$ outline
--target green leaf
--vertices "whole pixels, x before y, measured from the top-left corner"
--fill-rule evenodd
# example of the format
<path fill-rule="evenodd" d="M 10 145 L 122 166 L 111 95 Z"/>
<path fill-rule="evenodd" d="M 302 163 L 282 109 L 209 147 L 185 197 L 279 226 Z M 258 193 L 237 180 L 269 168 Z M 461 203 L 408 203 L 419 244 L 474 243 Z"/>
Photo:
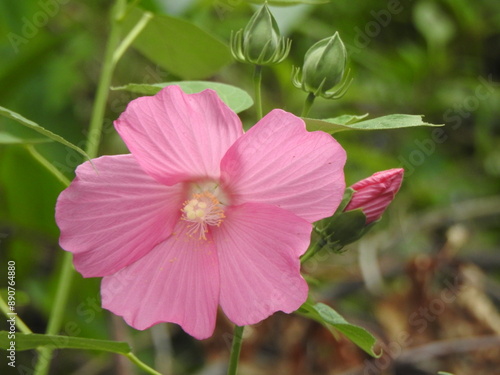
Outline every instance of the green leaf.
<path fill-rule="evenodd" d="M 433 124 L 424 122 L 421 115 L 393 114 L 349 124 L 343 124 L 340 122 L 335 122 L 336 118 L 321 120 L 317 119 L 303 118 L 309 131 L 321 130 L 331 134 L 342 131 L 349 130 L 383 130 L 422 126 L 433 126 L 431 127 L 444 126 L 441 124 Z"/>
<path fill-rule="evenodd" d="M 350 125 L 357 122 L 361 121 L 369 115 L 367 112 L 366 114 L 360 115 L 343 115 L 327 120 L 335 123 L 345 125 Z"/>
<path fill-rule="evenodd" d="M 208 77 L 214 74 L 223 66 L 234 61 L 227 45 L 191 23 L 186 21 L 165 15 L 154 14 L 143 30 L 134 41 L 132 45 L 146 57 L 166 70 L 183 79 L 196 79 Z M 133 8 L 124 21 L 126 30 L 130 31 L 141 18 L 144 12 L 137 8 Z"/>
<path fill-rule="evenodd" d="M 330 0 L 245 0 L 248 2 L 258 4 L 262 4 L 266 2 L 270 5 L 281 6 L 285 6 L 301 4 L 324 4 L 330 2 Z"/>
<path fill-rule="evenodd" d="M 376 354 L 373 348 L 377 340 L 367 331 L 363 328 L 349 323 L 338 313 L 334 309 L 323 303 L 318 303 L 314 304 L 308 300 L 296 312 L 301 315 L 314 320 L 320 323 L 329 329 L 333 328 L 341 332 L 355 344 L 370 355 L 377 358 L 381 356 L 381 354 Z"/>
<path fill-rule="evenodd" d="M 60 136 L 44 128 L 32 121 L 27 119 L 21 115 L 17 113 L 5 108 L 0 106 L 0 115 L 11 119 L 17 122 L 22 125 L 38 132 L 39 133 L 52 140 L 62 144 L 76 151 L 85 157 L 90 160 L 90 157 L 81 149 L 75 145 L 66 140 Z"/>
<path fill-rule="evenodd" d="M 17 145 L 35 144 L 42 143 L 51 142 L 51 140 L 46 138 L 20 138 L 20 137 L 9 134 L 10 133 L 0 131 L 0 144 L 8 145 L 19 144 Z"/>
<path fill-rule="evenodd" d="M 237 87 L 230 85 L 216 82 L 202 81 L 181 81 L 177 82 L 170 82 L 151 84 L 129 84 L 124 86 L 111 88 L 114 90 L 124 90 L 143 95 L 154 95 L 163 88 L 170 85 L 179 85 L 183 91 L 187 93 L 197 93 L 207 89 L 211 89 L 215 90 L 223 102 L 227 104 L 234 112 L 238 113 L 249 108 L 253 105 L 253 101 L 250 95 L 245 91 Z"/>
<path fill-rule="evenodd" d="M 8 350 L 10 345 L 10 341 L 15 341 L 15 347 L 17 351 L 21 351 L 35 349 L 42 346 L 49 346 L 55 349 L 74 349 L 95 350 L 111 352 L 125 355 L 130 353 L 131 349 L 128 343 L 122 342 L 85 338 L 69 336 L 37 334 L 29 334 L 15 333 L 15 340 L 10 340 L 8 331 L 0 331 L 0 348 L 3 349 Z"/>

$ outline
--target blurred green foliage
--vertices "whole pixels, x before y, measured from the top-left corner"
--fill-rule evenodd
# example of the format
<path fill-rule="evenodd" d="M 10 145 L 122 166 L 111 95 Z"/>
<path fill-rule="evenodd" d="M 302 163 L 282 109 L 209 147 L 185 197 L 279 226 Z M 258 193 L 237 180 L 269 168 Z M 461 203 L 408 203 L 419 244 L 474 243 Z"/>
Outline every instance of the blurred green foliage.
<path fill-rule="evenodd" d="M 471 253 L 496 251 L 500 242 L 500 210 L 498 206 L 500 182 L 500 3 L 496 0 L 467 0 L 362 1 L 334 0 L 324 4 L 271 7 L 283 34 L 293 39 L 291 54 L 284 63 L 264 69 L 263 92 L 264 113 L 276 106 L 299 115 L 306 94 L 292 86 L 290 79 L 292 66 L 301 66 L 305 52 L 313 43 L 338 31 L 347 48 L 354 80 L 347 94 L 339 101 L 317 100 L 309 116 L 317 118 L 330 118 L 345 114 L 379 116 L 394 113 L 422 114 L 428 122 L 446 124 L 442 132 L 436 133 L 434 127 L 372 132 L 342 132 L 335 136 L 348 152 L 346 178 L 349 185 L 379 170 L 402 166 L 407 170 L 405 183 L 380 230 L 399 230 L 406 240 L 398 249 L 401 257 L 432 251 L 432 235 L 408 228 L 408 223 L 418 223 L 424 212 L 445 212 L 442 222 L 432 223 L 431 232 L 458 222 L 465 224 L 471 234 L 463 251 Z M 0 105 L 17 112 L 82 148 L 84 144 L 107 35 L 110 1 L 0 0 Z M 29 303 L 19 307 L 19 312 L 34 331 L 43 333 L 54 293 L 61 251 L 57 244 L 58 231 L 53 218 L 55 201 L 63 186 L 31 157 L 21 145 L 0 144 L 0 257 L 2 268 L 11 258 L 17 262 L 17 287 L 29 296 Z M 148 0 L 140 3 L 145 9 L 178 17 L 210 32 L 216 38 L 227 45 L 231 31 L 243 28 L 256 8 L 244 1 L 206 0 L 180 2 Z M 85 280 L 77 276 L 66 316 L 66 334 L 107 339 L 112 336 L 109 314 L 99 308 L 99 279 Z M 127 51 L 115 72 L 113 86 L 120 86 L 132 83 L 157 83 L 182 79 L 179 72 L 168 71 L 141 55 L 141 47 Z M 124 91 L 112 91 L 108 103 L 101 154 L 126 153 L 125 147 L 112 128 L 112 123 L 135 95 Z M 82 160 L 81 156 L 58 143 L 37 144 L 36 149 L 71 179 L 74 169 Z M 214 75 L 195 77 L 236 85 L 252 93 L 251 67 L 237 63 L 227 63 Z M 60 361 L 75 369 L 92 356 L 96 368 L 106 368 L 107 355 L 83 354 L 77 357 L 61 357 Z M 35 138 L 39 136 L 4 118 L 0 118 L 0 131 L 18 137 Z M 130 332 L 139 354 L 152 360 L 151 353 L 140 351 L 149 346 L 146 332 Z M 492 211 L 488 214 L 465 209 L 478 200 Z M 253 124 L 253 109 L 241 113 L 246 126 Z M 182 359 L 186 338 L 180 338 L 176 350 Z M 30 364 L 33 354 L 23 354 L 25 362 Z M 193 366 L 187 361 L 178 368 Z"/>

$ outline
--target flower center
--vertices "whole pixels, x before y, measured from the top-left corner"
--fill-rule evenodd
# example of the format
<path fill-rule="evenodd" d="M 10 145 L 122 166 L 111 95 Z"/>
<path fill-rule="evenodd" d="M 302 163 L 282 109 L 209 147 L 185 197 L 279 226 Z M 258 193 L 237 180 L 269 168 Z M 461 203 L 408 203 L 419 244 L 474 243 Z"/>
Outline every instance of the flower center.
<path fill-rule="evenodd" d="M 209 191 L 204 191 L 200 193 L 193 193 L 190 200 L 185 201 L 182 210 L 182 219 L 190 223 L 188 232 L 187 232 L 190 237 L 197 237 L 206 240 L 206 234 L 208 231 L 208 226 L 220 226 L 224 218 L 225 218 L 223 206 L 214 194 Z"/>

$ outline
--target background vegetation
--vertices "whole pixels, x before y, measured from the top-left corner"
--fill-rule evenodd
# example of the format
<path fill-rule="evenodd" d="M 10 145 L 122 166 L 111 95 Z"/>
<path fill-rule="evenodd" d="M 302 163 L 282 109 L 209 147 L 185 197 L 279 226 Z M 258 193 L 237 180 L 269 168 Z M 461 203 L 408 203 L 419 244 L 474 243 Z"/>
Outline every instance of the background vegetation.
<path fill-rule="evenodd" d="M 402 166 L 407 172 L 400 194 L 376 229 L 344 253 L 309 261 L 303 270 L 315 281 L 315 296 L 333 306 L 348 319 L 372 331 L 379 338 L 386 355 L 374 361 L 342 337 L 333 338 L 323 327 L 299 317 L 280 314 L 247 331 L 240 374 L 377 374 L 435 374 L 439 370 L 462 374 L 493 374 L 498 372 L 500 321 L 498 306 L 500 302 L 500 90 L 500 3 L 495 0 L 400 0 L 355 2 L 335 0 L 324 4 L 272 8 L 283 33 L 294 39 L 291 54 L 284 63 L 264 71 L 264 112 L 277 107 L 299 114 L 306 94 L 294 88 L 290 82 L 291 68 L 302 64 L 303 56 L 311 44 L 338 31 L 346 45 L 354 80 L 345 97 L 337 101 L 318 99 L 310 115 L 319 118 L 368 113 L 373 117 L 393 113 L 423 114 L 428 122 L 445 124 L 441 131 L 425 128 L 372 132 L 343 132 L 335 136 L 348 152 L 346 178 L 349 185 L 379 170 Z M 83 148 L 108 33 L 110 1 L 48 0 L 0 1 L 0 105 L 16 111 Z M 34 331 L 43 333 L 54 296 L 62 250 L 57 246 L 58 230 L 53 219 L 55 201 L 63 186 L 35 161 L 26 148 L 7 137 L 36 138 L 35 134 L 1 117 L 0 126 L 0 254 L 3 276 L 8 259 L 17 262 L 18 313 Z M 62 334 L 129 341 L 137 355 L 166 374 L 218 374 L 227 362 L 230 325 L 221 317 L 214 338 L 198 343 L 174 326 L 161 325 L 144 332 L 135 331 L 99 307 L 99 279 L 82 279 L 78 274 L 67 309 Z M 155 12 L 163 12 L 190 21 L 227 43 L 232 30 L 243 28 L 254 9 L 243 0 L 192 1 L 144 0 L 140 6 Z M 231 62 L 209 77 L 182 77 L 147 59 L 137 48 L 128 50 L 112 77 L 114 87 L 133 82 L 155 83 L 190 78 L 202 78 L 236 85 L 252 93 L 251 67 Z M 58 351 L 51 370 L 52 374 L 136 374 L 140 371 L 110 354 L 80 351 Z M 99 153 L 112 154 L 128 152 L 110 125 L 135 95 L 122 91 L 111 91 L 105 117 L 105 137 Z M 79 155 L 53 143 L 40 143 L 35 148 L 71 179 L 75 168 L 81 161 Z M 18 352 L 18 361 L 31 369 L 35 352 Z M 253 109 L 241 113 L 246 125 L 253 123 Z"/>

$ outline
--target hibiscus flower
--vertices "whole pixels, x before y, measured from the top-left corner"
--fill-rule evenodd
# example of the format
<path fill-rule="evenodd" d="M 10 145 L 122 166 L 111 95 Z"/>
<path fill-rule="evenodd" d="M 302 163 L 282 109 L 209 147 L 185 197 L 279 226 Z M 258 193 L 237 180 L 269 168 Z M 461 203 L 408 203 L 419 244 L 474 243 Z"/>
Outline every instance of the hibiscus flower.
<path fill-rule="evenodd" d="M 134 99 L 114 124 L 132 154 L 100 157 L 77 167 L 75 180 L 59 196 L 56 207 L 56 221 L 61 231 L 60 246 L 73 253 L 75 268 L 85 277 L 103 277 L 101 286 L 102 306 L 125 319 L 128 324 L 141 330 L 161 322 L 176 322 L 188 333 L 198 339 L 208 338 L 213 333 L 218 305 L 232 322 L 238 325 L 256 324 L 277 311 L 293 312 L 307 299 L 308 287 L 300 272 L 300 257 L 308 248 L 313 222 L 333 214 L 340 202 L 345 188 L 343 169 L 346 151 L 329 135 L 322 132 L 307 132 L 302 119 L 282 110 L 273 110 L 245 133 L 237 115 L 221 101 L 214 91 L 208 90 L 195 94 L 185 94 L 178 86 L 168 86 L 152 97 Z"/>

